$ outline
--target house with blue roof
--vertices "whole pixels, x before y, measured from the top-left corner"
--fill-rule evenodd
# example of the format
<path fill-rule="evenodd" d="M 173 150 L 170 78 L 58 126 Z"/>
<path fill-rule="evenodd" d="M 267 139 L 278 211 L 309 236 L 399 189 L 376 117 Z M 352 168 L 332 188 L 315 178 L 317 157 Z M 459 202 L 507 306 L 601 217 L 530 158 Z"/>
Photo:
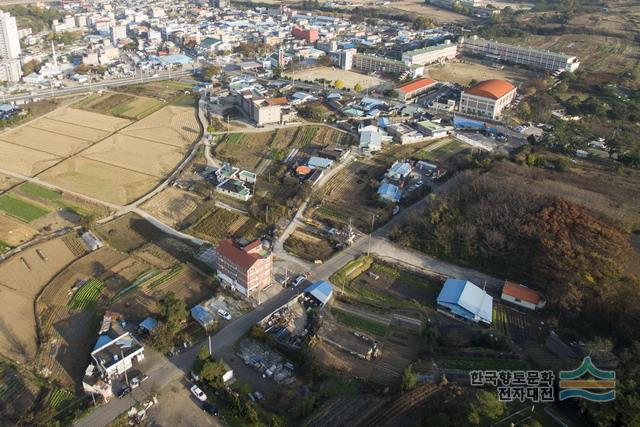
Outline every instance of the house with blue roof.
<path fill-rule="evenodd" d="M 315 302 L 321 307 L 327 304 L 331 299 L 333 295 L 333 286 L 328 282 L 324 280 L 320 280 L 315 282 L 309 286 L 304 290 L 304 294 Z"/>
<path fill-rule="evenodd" d="M 393 181 L 399 181 L 406 178 L 412 170 L 412 165 L 406 162 L 395 161 L 389 169 L 385 175 L 387 178 Z"/>
<path fill-rule="evenodd" d="M 378 197 L 386 201 L 397 203 L 400 201 L 402 193 L 401 189 L 386 180 L 383 180 L 377 191 Z"/>
<path fill-rule="evenodd" d="M 483 324 L 490 325 L 492 321 L 492 310 L 493 298 L 480 288 L 468 280 L 456 279 L 449 278 L 445 282 L 437 298 L 437 310 L 444 314 L 457 318 Z"/>

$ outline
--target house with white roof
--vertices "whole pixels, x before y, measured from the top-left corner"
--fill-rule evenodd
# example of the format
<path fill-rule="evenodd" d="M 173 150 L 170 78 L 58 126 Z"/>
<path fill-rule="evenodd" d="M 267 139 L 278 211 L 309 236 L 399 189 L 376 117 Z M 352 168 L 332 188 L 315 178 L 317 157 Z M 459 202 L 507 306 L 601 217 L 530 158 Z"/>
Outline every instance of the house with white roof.
<path fill-rule="evenodd" d="M 445 282 L 437 298 L 437 310 L 446 315 L 456 318 L 486 325 L 490 325 L 492 321 L 492 310 L 493 298 L 480 288 L 468 280 L 456 279 L 449 278 Z"/>

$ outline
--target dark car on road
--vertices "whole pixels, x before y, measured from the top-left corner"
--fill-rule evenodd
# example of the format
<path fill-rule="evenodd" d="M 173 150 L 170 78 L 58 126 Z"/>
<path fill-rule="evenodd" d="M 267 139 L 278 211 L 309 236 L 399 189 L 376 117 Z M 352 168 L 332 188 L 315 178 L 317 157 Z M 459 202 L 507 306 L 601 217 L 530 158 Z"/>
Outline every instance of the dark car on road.
<path fill-rule="evenodd" d="M 206 412 L 215 416 L 218 416 L 218 408 L 207 402 L 206 402 L 202 405 L 202 409 Z"/>
<path fill-rule="evenodd" d="M 123 388 L 118 392 L 117 397 L 121 399 L 123 398 L 132 392 L 132 388 L 129 386 L 127 386 Z"/>

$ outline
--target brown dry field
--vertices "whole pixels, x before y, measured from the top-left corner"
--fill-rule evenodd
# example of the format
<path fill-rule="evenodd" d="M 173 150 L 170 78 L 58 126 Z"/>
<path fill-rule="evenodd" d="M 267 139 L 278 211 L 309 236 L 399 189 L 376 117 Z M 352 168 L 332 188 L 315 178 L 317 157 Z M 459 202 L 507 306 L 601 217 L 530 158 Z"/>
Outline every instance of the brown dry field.
<path fill-rule="evenodd" d="M 193 143 L 197 137 L 199 132 L 199 128 L 194 109 L 189 107 L 168 106 L 160 110 L 133 124 L 122 131 L 125 134 L 158 142 L 178 146 L 184 146 Z"/>
<path fill-rule="evenodd" d="M 187 192 L 174 187 L 168 187 L 157 195 L 143 204 L 142 208 L 153 215 L 161 221 L 174 227 L 179 224 L 198 207 L 202 200 L 202 198 L 192 193 Z"/>
<path fill-rule="evenodd" d="M 155 99 L 146 97 L 136 97 L 135 99 L 127 103 L 130 108 L 119 114 L 122 116 L 134 119 L 140 115 L 146 112 L 152 108 L 160 108 L 161 102 Z"/>
<path fill-rule="evenodd" d="M 426 74 L 437 80 L 460 84 L 467 86 L 472 79 L 479 81 L 491 79 L 502 79 L 517 83 L 520 83 L 528 79 L 528 75 L 532 76 L 536 74 L 529 71 L 516 69 L 506 66 L 501 70 L 497 68 L 475 62 L 447 62 L 442 65 L 432 65 L 426 68 Z"/>
<path fill-rule="evenodd" d="M 61 161 L 60 157 L 6 142 L 0 141 L 0 168 L 8 170 L 12 172 L 27 176 L 33 176 Z"/>
<path fill-rule="evenodd" d="M 64 157 L 70 156 L 91 144 L 91 142 L 65 135 L 46 131 L 29 126 L 25 126 L 4 134 L 0 135 L 0 140 L 35 150 L 41 151 L 55 156 Z"/>
<path fill-rule="evenodd" d="M 394 2 L 383 7 L 388 9 L 405 12 L 409 12 L 410 14 L 424 16 L 435 20 L 439 23 L 469 23 L 474 21 L 473 18 L 457 13 L 453 11 L 426 4 L 424 1 L 418 0 L 402 0 L 404 1 Z"/>
<path fill-rule="evenodd" d="M 100 114 L 81 110 L 68 107 L 64 107 L 53 112 L 47 116 L 50 119 L 72 124 L 81 124 L 89 128 L 105 131 L 112 133 L 131 123 L 129 120 L 119 118 L 107 115 Z"/>
<path fill-rule="evenodd" d="M 138 198 L 144 194 L 159 180 L 155 177 L 136 172 L 126 170 L 119 167 L 106 164 L 93 160 L 80 157 L 76 157 L 67 160 L 46 171 L 39 177 L 61 187 L 105 201 L 117 204 L 126 204 Z"/>
<path fill-rule="evenodd" d="M 30 240 L 39 233 L 37 230 L 7 215 L 0 214 L 0 239 L 13 247 Z"/>
<path fill-rule="evenodd" d="M 40 129 L 54 133 L 88 141 L 95 142 L 109 135 L 110 131 L 95 129 L 87 126 L 83 123 L 77 123 L 73 124 L 57 120 L 44 117 L 29 124 L 29 127 Z"/>
<path fill-rule="evenodd" d="M 116 134 L 94 145 L 82 153 L 82 157 L 98 161 L 121 168 L 160 178 L 164 175 L 169 173 L 182 158 L 184 154 L 177 147 L 170 145 L 157 143 L 144 139 L 136 138 L 121 134 Z"/>
<path fill-rule="evenodd" d="M 13 187 L 23 181 L 11 176 L 0 173 L 0 191 L 3 191 Z"/>
<path fill-rule="evenodd" d="M 40 290 L 44 286 L 62 269 L 76 258 L 62 240 L 59 238 L 39 244 L 19 253 L 0 264 L 0 353 L 9 358 L 24 363 L 32 361 L 36 351 L 36 333 L 33 306 L 35 297 Z M 39 257 L 38 249 L 46 260 Z M 29 265 L 30 269 L 25 266 L 23 260 Z"/>

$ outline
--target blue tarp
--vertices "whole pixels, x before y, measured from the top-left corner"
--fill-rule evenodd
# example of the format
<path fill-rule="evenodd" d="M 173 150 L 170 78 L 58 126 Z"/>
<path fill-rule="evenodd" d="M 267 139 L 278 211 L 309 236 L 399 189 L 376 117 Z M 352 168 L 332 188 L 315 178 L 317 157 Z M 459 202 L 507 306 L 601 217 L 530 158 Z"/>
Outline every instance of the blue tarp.
<path fill-rule="evenodd" d="M 140 327 L 148 331 L 152 331 L 157 325 L 157 321 L 151 317 L 146 317 L 139 325 Z"/>
<path fill-rule="evenodd" d="M 194 319 L 203 326 L 206 326 L 213 322 L 215 319 L 212 313 L 204 307 L 200 306 L 201 305 L 197 305 L 191 309 L 191 314 Z"/>
<path fill-rule="evenodd" d="M 486 122 L 479 120 L 475 120 L 465 117 L 455 115 L 453 121 L 454 127 L 460 129 L 460 128 L 465 129 L 465 128 L 470 129 L 486 129 Z"/>
<path fill-rule="evenodd" d="M 94 347 L 94 351 L 103 346 L 111 342 L 113 340 L 108 335 L 104 334 L 102 335 L 100 335 Z"/>
<path fill-rule="evenodd" d="M 331 297 L 333 292 L 333 287 L 328 281 L 321 280 L 314 283 L 305 289 L 305 293 L 310 294 L 323 305 L 327 303 Z"/>

